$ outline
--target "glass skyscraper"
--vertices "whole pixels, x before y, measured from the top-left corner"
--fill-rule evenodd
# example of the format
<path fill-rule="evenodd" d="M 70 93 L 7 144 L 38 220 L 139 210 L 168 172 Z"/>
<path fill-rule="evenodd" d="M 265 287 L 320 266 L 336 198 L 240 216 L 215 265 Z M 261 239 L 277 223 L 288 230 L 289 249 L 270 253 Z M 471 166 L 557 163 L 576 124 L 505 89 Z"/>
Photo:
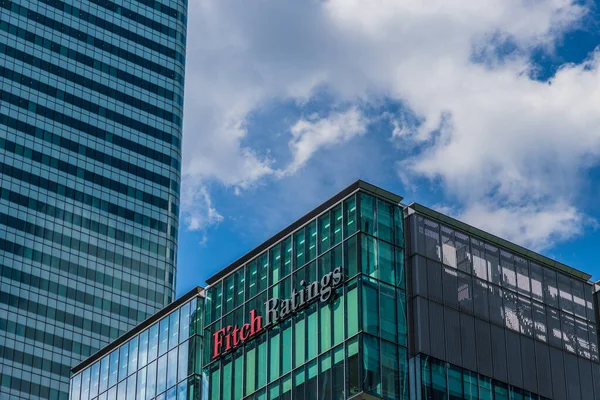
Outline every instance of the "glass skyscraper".
<path fill-rule="evenodd" d="M 0 0 L 0 398 L 47 399 L 68 399 L 70 368 L 174 300 L 178 222 L 187 0 Z"/>

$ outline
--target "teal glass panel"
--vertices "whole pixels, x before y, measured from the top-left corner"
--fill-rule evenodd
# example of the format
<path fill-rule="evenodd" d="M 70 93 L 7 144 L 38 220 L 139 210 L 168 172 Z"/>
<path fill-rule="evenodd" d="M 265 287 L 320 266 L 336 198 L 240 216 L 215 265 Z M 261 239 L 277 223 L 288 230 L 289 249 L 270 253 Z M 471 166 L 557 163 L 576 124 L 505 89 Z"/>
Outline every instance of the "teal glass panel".
<path fill-rule="evenodd" d="M 370 236 L 364 235 L 360 235 L 361 243 L 361 266 L 363 274 L 367 275 L 373 278 L 379 278 L 378 269 L 377 240 Z"/>
<path fill-rule="evenodd" d="M 397 319 L 398 335 L 398 343 L 404 346 L 407 346 L 407 325 L 406 302 L 406 295 L 404 291 L 396 288 L 397 302 L 397 311 L 398 315 Z"/>
<path fill-rule="evenodd" d="M 245 276 L 245 268 L 240 268 L 235 272 L 234 277 L 235 284 L 234 301 L 234 307 L 238 307 L 243 304 L 244 300 Z"/>
<path fill-rule="evenodd" d="M 304 367 L 300 367 L 293 372 L 293 399 L 304 400 L 306 399 L 306 382 L 305 369 Z"/>
<path fill-rule="evenodd" d="M 281 338 L 279 326 L 276 326 L 268 332 L 269 340 L 268 357 L 269 355 L 269 370 L 268 381 L 271 382 L 280 377 L 281 373 L 280 369 L 281 349 Z"/>
<path fill-rule="evenodd" d="M 281 245 L 282 265 L 282 271 L 281 273 L 282 277 L 288 276 L 292 271 L 292 241 L 290 236 L 282 241 Z"/>
<path fill-rule="evenodd" d="M 294 233 L 294 266 L 296 270 L 301 267 L 305 264 L 306 260 L 306 245 L 307 243 L 305 235 L 305 227 Z"/>
<path fill-rule="evenodd" d="M 223 388 L 221 396 L 222 400 L 232 400 L 232 384 L 231 380 L 232 376 L 232 359 L 231 355 L 227 355 L 223 360 L 221 365 L 223 380 Z"/>
<path fill-rule="evenodd" d="M 362 335 L 363 339 L 363 350 L 364 354 L 363 359 L 363 367 L 362 372 L 364 387 L 364 391 L 376 395 L 381 395 L 381 381 L 380 358 L 379 338 L 368 335 Z"/>
<path fill-rule="evenodd" d="M 257 359 L 256 358 L 256 341 L 250 341 L 245 347 L 245 362 L 244 369 L 245 367 L 244 384 L 245 387 L 244 392 L 246 396 L 247 396 L 255 391 L 256 389 L 257 374 L 256 363 Z"/>
<path fill-rule="evenodd" d="M 396 285 L 396 266 L 394 258 L 395 254 L 395 246 L 380 240 L 378 243 L 378 253 L 379 279 L 383 281 L 392 285 Z"/>
<path fill-rule="evenodd" d="M 186 381 L 179 383 L 177 387 L 177 400 L 188 400 L 187 396 L 188 388 L 188 383 L 189 382 Z"/>
<path fill-rule="evenodd" d="M 333 344 L 336 345 L 341 344 L 345 337 L 345 333 L 344 331 L 346 318 L 345 313 L 345 300 L 344 289 L 345 288 L 341 287 L 336 290 L 335 298 L 331 306 L 333 315 L 333 324 L 332 328 L 333 332 Z"/>
<path fill-rule="evenodd" d="M 479 376 L 479 399 L 484 400 L 493 400 L 492 383 L 491 379 L 483 376 Z"/>
<path fill-rule="evenodd" d="M 399 368 L 398 347 L 394 344 L 381 340 L 381 392 L 383 397 L 387 399 L 398 399 L 400 390 L 399 389 Z"/>
<path fill-rule="evenodd" d="M 257 260 L 253 260 L 247 264 L 246 269 L 246 291 L 248 299 L 253 298 L 258 292 L 258 273 Z"/>
<path fill-rule="evenodd" d="M 188 341 L 189 345 L 188 358 L 188 373 L 200 374 L 202 370 L 202 338 L 199 336 L 194 336 Z M 208 357 L 206 360 L 210 360 Z"/>
<path fill-rule="evenodd" d="M 358 245 L 357 234 L 344 242 L 344 250 L 345 254 L 344 261 L 345 262 L 344 267 L 347 277 L 351 278 L 355 276 L 358 272 Z"/>
<path fill-rule="evenodd" d="M 464 398 L 463 393 L 463 386 L 462 369 L 451 365 L 448 368 L 448 391 L 450 400 L 461 400 Z"/>
<path fill-rule="evenodd" d="M 317 304 L 313 304 L 306 309 L 307 333 L 306 332 L 307 341 L 307 359 L 310 360 L 318 355 L 318 319 Z"/>
<path fill-rule="evenodd" d="M 508 388 L 505 384 L 498 382 L 495 381 L 493 384 L 494 388 L 494 400 L 509 400 Z"/>
<path fill-rule="evenodd" d="M 402 347 L 398 347 L 399 361 L 399 400 L 409 400 L 410 388 L 409 374 L 408 357 L 408 352 L 406 348 Z"/>
<path fill-rule="evenodd" d="M 332 363 L 333 361 L 332 370 L 332 400 L 345 400 L 345 357 L 344 346 L 340 345 L 333 349 L 332 354 Z"/>
<path fill-rule="evenodd" d="M 269 263 L 268 254 L 269 253 L 265 252 L 257 258 L 258 274 L 258 293 L 260 293 L 267 288 L 268 282 L 268 269 Z"/>
<path fill-rule="evenodd" d="M 347 317 L 346 321 L 347 327 L 347 337 L 350 337 L 358 333 L 359 327 L 360 310 L 358 302 L 359 301 L 358 294 L 358 285 L 356 277 L 354 280 L 350 281 L 347 285 L 346 301 Z"/>
<path fill-rule="evenodd" d="M 394 235 L 395 239 L 394 241 L 397 246 L 404 247 L 404 242 L 403 219 L 403 211 L 400 207 L 396 206 L 394 209 Z"/>
<path fill-rule="evenodd" d="M 362 331 L 375 335 L 379 335 L 379 315 L 380 311 L 379 302 L 379 294 L 377 282 L 369 280 L 368 278 L 363 276 L 362 279 Z"/>
<path fill-rule="evenodd" d="M 330 352 L 327 352 L 319 357 L 319 373 L 318 382 L 319 386 L 318 393 L 320 399 L 331 399 L 332 387 L 332 358 Z"/>
<path fill-rule="evenodd" d="M 318 338 L 319 336 L 319 352 L 322 352 L 331 348 L 332 336 L 332 319 L 331 310 L 332 308 L 330 302 L 325 302 L 318 305 L 319 311 Z"/>
<path fill-rule="evenodd" d="M 519 389 L 512 387 L 510 389 L 510 400 L 525 400 L 525 396 L 523 391 Z"/>
<path fill-rule="evenodd" d="M 478 383 L 477 374 L 473 372 L 467 371 L 463 371 L 463 395 L 466 400 L 478 400 Z"/>
<path fill-rule="evenodd" d="M 343 204 L 344 222 L 344 238 L 347 238 L 356 232 L 358 228 L 357 226 L 356 203 L 356 197 L 357 196 L 353 195 L 345 200 Z"/>
<path fill-rule="evenodd" d="M 234 352 L 233 357 L 234 372 L 233 377 L 233 399 L 241 399 L 243 391 L 243 379 L 244 371 L 243 366 L 244 358 L 243 347 Z"/>
<path fill-rule="evenodd" d="M 269 400 L 279 400 L 280 398 L 280 383 L 278 382 L 275 383 L 269 386 L 269 391 L 268 389 L 269 395 Z"/>
<path fill-rule="evenodd" d="M 394 239 L 394 234 L 393 230 L 394 226 L 394 222 L 393 215 L 394 207 L 393 205 L 382 200 L 378 199 L 377 202 L 377 234 L 379 238 L 384 240 L 387 242 L 393 243 Z"/>
<path fill-rule="evenodd" d="M 397 304 L 396 297 L 396 290 L 393 286 L 389 286 L 382 283 L 380 285 L 380 299 L 381 309 L 384 312 L 380 312 L 381 336 L 382 338 L 393 342 L 397 342 L 397 337 L 398 331 L 397 320 L 398 314 L 396 308 Z"/>
<path fill-rule="evenodd" d="M 268 284 L 272 285 L 276 284 L 282 277 L 282 263 L 281 244 L 274 245 L 269 251 L 269 263 L 270 265 L 269 274 L 270 279 Z"/>
<path fill-rule="evenodd" d="M 282 374 L 286 374 L 290 372 L 292 368 L 292 361 L 293 355 L 292 348 L 292 321 L 293 320 L 289 319 L 281 324 L 282 333 L 281 337 L 282 343 L 282 364 L 281 366 Z"/>
<path fill-rule="evenodd" d="M 421 359 L 421 390 L 422 398 L 427 399 L 432 399 L 432 388 L 431 367 L 431 363 L 429 357 L 425 356 Z"/>
<path fill-rule="evenodd" d="M 348 358 L 347 363 L 347 372 L 346 370 L 348 388 L 347 389 L 348 396 L 350 397 L 361 392 L 362 391 L 361 376 L 361 360 L 359 352 L 359 336 L 356 336 L 346 342 L 346 353 Z"/>
<path fill-rule="evenodd" d="M 376 217 L 376 199 L 373 197 L 364 193 L 360 193 L 360 215 L 361 231 L 375 236 L 377 234 Z"/>
<path fill-rule="evenodd" d="M 318 218 L 318 244 L 319 248 L 318 253 L 320 254 L 328 250 L 331 246 L 331 219 L 330 212 L 327 212 Z"/>
<path fill-rule="evenodd" d="M 234 274 L 229 274 L 231 275 L 227 276 L 223 282 L 224 290 L 224 302 L 223 313 L 226 314 L 230 312 L 234 309 L 235 282 Z"/>
<path fill-rule="evenodd" d="M 314 220 L 306 226 L 306 239 L 308 242 L 308 253 L 307 261 L 313 260 L 317 254 L 317 224 L 316 220 Z"/>
<path fill-rule="evenodd" d="M 281 379 L 281 399 L 284 400 L 291 400 L 292 390 L 292 379 L 291 374 L 288 374 Z"/>
<path fill-rule="evenodd" d="M 396 248 L 395 253 L 396 285 L 404 290 L 406 286 L 405 279 L 406 281 L 405 274 L 405 266 L 404 251 L 400 249 Z"/>
<path fill-rule="evenodd" d="M 266 385 L 267 381 L 267 335 L 262 333 L 257 340 L 257 387 L 260 388 Z"/>
<path fill-rule="evenodd" d="M 434 397 L 441 399 L 445 398 L 447 391 L 446 369 L 445 364 L 441 361 L 431 359 L 431 372 L 432 392 Z"/>
<path fill-rule="evenodd" d="M 221 385 L 220 384 L 220 373 L 221 371 L 217 362 L 210 369 L 209 375 L 210 379 L 209 384 L 210 392 L 209 397 L 210 395 L 210 400 L 219 400 L 219 393 Z"/>
<path fill-rule="evenodd" d="M 317 360 L 315 359 L 309 362 L 306 367 L 306 377 L 307 375 L 306 390 L 307 398 L 309 399 L 313 398 L 316 393 L 318 393 L 318 369 Z"/>
<path fill-rule="evenodd" d="M 306 349 L 306 337 L 305 316 L 302 312 L 293 316 L 294 326 L 294 366 L 298 367 L 304 363 L 306 359 L 305 357 Z"/>
<path fill-rule="evenodd" d="M 340 204 L 334 208 L 331 212 L 332 222 L 332 247 L 338 244 L 342 241 L 343 233 L 343 216 L 342 205 Z"/>

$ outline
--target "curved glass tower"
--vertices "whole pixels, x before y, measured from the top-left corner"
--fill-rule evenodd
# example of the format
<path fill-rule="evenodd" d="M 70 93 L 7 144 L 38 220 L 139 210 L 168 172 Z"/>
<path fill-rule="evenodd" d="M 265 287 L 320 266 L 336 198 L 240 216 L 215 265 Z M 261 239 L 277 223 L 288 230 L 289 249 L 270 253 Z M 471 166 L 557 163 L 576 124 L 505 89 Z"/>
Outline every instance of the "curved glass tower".
<path fill-rule="evenodd" d="M 187 0 L 0 0 L 0 398 L 47 399 L 67 399 L 70 368 L 172 301 L 175 291 L 186 28 Z"/>

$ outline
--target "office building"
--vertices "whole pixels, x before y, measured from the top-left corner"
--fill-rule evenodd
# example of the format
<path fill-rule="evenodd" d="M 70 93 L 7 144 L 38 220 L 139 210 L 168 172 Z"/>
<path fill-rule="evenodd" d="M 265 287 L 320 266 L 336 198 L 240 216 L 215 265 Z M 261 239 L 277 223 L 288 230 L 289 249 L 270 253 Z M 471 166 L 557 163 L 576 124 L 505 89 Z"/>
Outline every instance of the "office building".
<path fill-rule="evenodd" d="M 207 280 L 206 290 L 198 289 L 73 369 L 71 400 L 94 400 L 137 399 L 184 400 L 409 399 L 487 399 L 493 400 L 600 399 L 600 369 L 597 340 L 597 313 L 590 276 L 418 204 L 404 205 L 398 196 L 364 182 L 358 181 Z M 193 300 L 201 317 L 189 318 L 190 311 L 172 311 Z M 196 342 L 174 349 L 196 334 Z"/>
<path fill-rule="evenodd" d="M 23 399 L 68 399 L 70 368 L 169 304 L 174 298 L 179 204 L 180 163 L 187 0 L 141 0 L 1 0 L 0 5 L 0 398 Z"/>

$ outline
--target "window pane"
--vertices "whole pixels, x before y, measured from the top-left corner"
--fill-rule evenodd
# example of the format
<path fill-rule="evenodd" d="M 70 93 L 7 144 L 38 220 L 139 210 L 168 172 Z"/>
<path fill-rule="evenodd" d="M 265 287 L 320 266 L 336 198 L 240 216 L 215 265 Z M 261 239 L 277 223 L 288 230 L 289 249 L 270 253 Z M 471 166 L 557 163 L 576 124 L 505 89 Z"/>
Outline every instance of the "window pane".
<path fill-rule="evenodd" d="M 281 271 L 281 264 L 282 260 L 280 244 L 274 246 L 269 250 L 270 268 L 270 279 L 269 284 L 271 285 L 275 284 L 280 280 L 282 276 Z"/>
<path fill-rule="evenodd" d="M 529 270 L 527 261 L 521 257 L 515 256 L 514 258 L 517 275 L 517 286 L 520 293 L 529 295 L 530 291 L 530 285 Z"/>
<path fill-rule="evenodd" d="M 447 387 L 446 380 L 446 375 L 445 364 L 441 361 L 431 359 L 431 371 L 432 393 L 434 399 L 444 399 L 446 394 Z"/>
<path fill-rule="evenodd" d="M 548 268 L 544 268 L 543 272 L 544 278 L 544 299 L 545 303 L 553 307 L 558 308 L 558 289 L 556 277 L 556 273 Z"/>
<path fill-rule="evenodd" d="M 136 398 L 139 399 L 146 399 L 146 395 L 147 375 L 147 369 L 148 368 L 144 367 L 137 374 L 137 387 Z"/>
<path fill-rule="evenodd" d="M 96 363 L 92 365 L 91 369 L 90 380 L 90 398 L 93 398 L 98 395 L 99 391 L 99 383 L 100 367 L 100 363 L 96 362 Z M 586 331 L 587 333 L 587 328 Z"/>
<path fill-rule="evenodd" d="M 534 299 L 539 301 L 543 301 L 543 271 L 542 267 L 534 263 L 530 263 L 531 288 L 531 294 Z"/>
<path fill-rule="evenodd" d="M 380 269 L 379 278 L 383 281 L 393 285 L 396 283 L 395 271 L 394 254 L 394 246 L 382 241 L 378 241 L 379 261 L 379 271 Z"/>
<path fill-rule="evenodd" d="M 269 351 L 268 349 L 269 357 L 269 383 L 276 379 L 280 377 L 280 333 L 279 326 L 276 326 L 269 331 L 268 330 L 269 342 Z"/>
<path fill-rule="evenodd" d="M 363 335 L 364 356 L 363 361 L 363 374 L 364 390 L 370 393 L 380 395 L 381 393 L 380 359 L 379 346 L 379 340 L 376 338 L 369 335 Z"/>
<path fill-rule="evenodd" d="M 294 334 L 295 338 L 294 343 L 295 348 L 294 351 L 294 362 L 295 368 L 305 363 L 305 346 L 306 342 L 305 329 L 305 319 L 303 314 L 300 313 L 294 316 Z"/>
<path fill-rule="evenodd" d="M 179 342 L 183 342 L 183 341 L 187 340 L 190 334 L 190 321 L 192 317 L 191 312 L 191 302 L 189 302 L 180 308 L 180 323 Z"/>
<path fill-rule="evenodd" d="M 331 304 L 328 302 L 324 302 L 319 305 L 319 322 L 318 327 L 319 333 L 318 333 L 320 349 L 319 351 L 322 352 L 331 348 L 332 332 L 332 327 Z"/>
<path fill-rule="evenodd" d="M 305 236 L 305 230 L 306 229 L 302 228 L 294 234 L 294 240 L 295 270 L 301 267 L 305 264 L 306 260 L 306 244 L 307 242 Z"/>
<path fill-rule="evenodd" d="M 361 259 L 363 273 L 370 276 L 374 278 L 378 278 L 378 265 L 377 246 L 377 242 L 375 238 L 365 235 L 361 235 L 361 245 L 362 261 Z"/>
<path fill-rule="evenodd" d="M 441 228 L 442 252 L 443 256 L 443 263 L 451 267 L 457 268 L 457 255 L 454 230 L 442 225 Z"/>
<path fill-rule="evenodd" d="M 157 354 L 161 355 L 165 353 L 168 349 L 169 331 L 169 317 L 164 317 L 160 322 L 159 345 L 158 350 L 159 348 L 159 353 Z"/>
<path fill-rule="evenodd" d="M 318 218 L 318 236 L 319 254 L 320 254 L 328 250 L 331 246 L 331 219 L 330 214 L 331 213 L 327 212 Z"/>
<path fill-rule="evenodd" d="M 232 381 L 231 383 L 232 375 L 232 358 L 230 354 L 223 358 L 222 365 L 221 367 L 223 375 L 223 388 L 221 398 L 223 400 L 232 400 Z"/>
<path fill-rule="evenodd" d="M 119 352 L 119 369 L 118 380 L 120 381 L 125 378 L 127 377 L 128 357 L 129 353 L 128 352 L 129 344 L 127 343 L 123 345 L 122 345 Z"/>
<path fill-rule="evenodd" d="M 156 394 L 157 374 L 156 376 L 157 368 L 157 362 L 155 361 L 150 363 L 147 370 L 147 377 L 146 392 L 147 398 L 152 398 Z"/>
<path fill-rule="evenodd" d="M 256 375 L 256 341 L 251 341 L 246 347 L 245 372 L 245 377 L 244 381 L 245 387 L 245 395 L 247 396 L 255 391 Z"/>
<path fill-rule="evenodd" d="M 294 387 L 293 392 L 293 396 L 294 400 L 302 400 L 306 399 L 305 392 L 305 375 L 304 366 L 294 371 L 293 376 L 293 385 Z"/>
<path fill-rule="evenodd" d="M 319 385 L 318 398 L 324 400 L 331 400 L 332 386 L 331 378 L 332 374 L 331 368 L 332 366 L 332 361 L 330 352 L 327 352 L 319 358 L 319 374 L 318 381 Z"/>
<path fill-rule="evenodd" d="M 378 199 L 377 202 L 377 207 L 378 237 L 388 242 L 393 242 L 393 210 L 394 206 L 382 200 Z"/>
<path fill-rule="evenodd" d="M 542 304 L 534 301 L 532 304 L 532 308 L 534 321 L 534 325 L 535 337 L 539 340 L 546 342 L 547 340 L 547 334 L 546 315 L 545 306 Z"/>
<path fill-rule="evenodd" d="M 178 361 L 178 376 L 177 380 L 178 382 L 183 380 L 187 377 L 189 373 L 188 369 L 189 349 L 189 343 L 190 342 L 186 341 L 179 346 Z"/>
<path fill-rule="evenodd" d="M 318 352 L 318 323 L 317 304 L 313 304 L 306 310 L 307 332 L 307 356 L 309 360 L 317 356 Z"/>
<path fill-rule="evenodd" d="M 340 344 L 345 338 L 344 333 L 345 323 L 346 319 L 344 311 L 345 311 L 345 301 L 344 288 L 340 286 L 336 291 L 333 304 L 332 303 L 333 317 L 333 340 L 334 345 Z"/>
<path fill-rule="evenodd" d="M 344 361 L 345 357 L 343 344 L 333 350 L 333 356 L 332 379 L 332 400 L 345 400 L 344 367 Z"/>
<path fill-rule="evenodd" d="M 396 307 L 397 303 L 396 298 L 396 290 L 392 287 L 381 283 L 380 288 L 380 292 L 381 310 L 386 311 L 380 313 L 381 319 L 381 337 L 392 342 L 396 342 L 398 330 L 397 323 L 397 315 Z"/>
<path fill-rule="evenodd" d="M 345 262 L 345 270 L 348 277 L 352 277 L 356 275 L 358 271 L 358 253 L 357 236 L 353 236 L 353 237 L 344 242 Z"/>
<path fill-rule="evenodd" d="M 311 223 L 306 226 L 307 234 L 306 238 L 308 242 L 308 256 L 307 261 L 313 260 L 316 256 L 317 250 L 316 245 L 317 247 L 317 231 L 316 222 L 314 219 Z"/>
<path fill-rule="evenodd" d="M 449 366 L 448 371 L 448 385 L 450 400 L 460 400 L 464 399 L 463 392 L 462 371 L 460 368 L 453 366 Z"/>
<path fill-rule="evenodd" d="M 103 392 L 104 391 L 108 388 L 109 372 L 109 356 L 105 356 L 101 361 L 100 366 L 100 385 L 99 392 Z"/>
<path fill-rule="evenodd" d="M 128 368 L 129 374 L 133 373 L 137 370 L 138 352 L 138 337 L 135 337 L 129 341 L 129 363 Z"/>
<path fill-rule="evenodd" d="M 397 399 L 399 396 L 399 379 L 398 354 L 398 349 L 396 345 L 382 340 L 381 345 L 382 364 L 381 367 L 382 371 L 381 380 L 382 394 L 384 398 Z"/>
<path fill-rule="evenodd" d="M 362 295 L 363 327 L 362 325 L 363 331 L 376 335 L 379 335 L 379 300 L 377 284 L 370 281 L 365 277 L 362 278 Z"/>
<path fill-rule="evenodd" d="M 344 220 L 345 224 L 344 229 L 344 237 L 346 238 L 352 235 L 357 230 L 356 215 L 356 202 L 354 195 L 344 201 Z"/>
<path fill-rule="evenodd" d="M 426 219 L 424 221 L 425 249 L 425 255 L 429 258 L 437 261 L 441 261 L 441 249 L 440 242 L 439 223 Z"/>
<path fill-rule="evenodd" d="M 360 366 L 361 360 L 359 354 L 359 348 L 358 335 L 352 339 L 346 342 L 346 351 L 348 356 L 347 365 L 348 396 L 352 396 L 362 391 L 362 388 L 360 376 Z"/>
<path fill-rule="evenodd" d="M 166 390 L 167 368 L 167 355 L 163 355 L 158 359 L 157 370 L 157 384 L 156 388 L 158 394 Z"/>
<path fill-rule="evenodd" d="M 282 334 L 281 338 L 282 342 L 282 364 L 281 368 L 282 370 L 281 374 L 286 374 L 290 372 L 292 368 L 292 357 L 293 355 L 291 350 L 292 348 L 292 322 L 290 318 L 281 324 L 282 328 Z"/>
<path fill-rule="evenodd" d="M 342 238 L 343 223 L 342 212 L 342 206 L 338 205 L 333 209 L 331 213 L 333 230 L 332 237 L 333 238 L 332 242 L 332 246 L 333 246 L 341 242 Z"/>
<path fill-rule="evenodd" d="M 361 224 L 361 229 L 362 231 L 371 235 L 376 235 L 376 211 L 375 198 L 366 194 L 362 193 L 360 195 L 360 208 L 361 212 L 360 216 Z"/>
<path fill-rule="evenodd" d="M 357 280 L 355 279 L 347 285 L 347 293 L 345 297 L 347 302 L 346 306 L 347 310 L 347 337 L 351 337 L 358 332 L 359 324 L 359 316 L 358 295 Z"/>

